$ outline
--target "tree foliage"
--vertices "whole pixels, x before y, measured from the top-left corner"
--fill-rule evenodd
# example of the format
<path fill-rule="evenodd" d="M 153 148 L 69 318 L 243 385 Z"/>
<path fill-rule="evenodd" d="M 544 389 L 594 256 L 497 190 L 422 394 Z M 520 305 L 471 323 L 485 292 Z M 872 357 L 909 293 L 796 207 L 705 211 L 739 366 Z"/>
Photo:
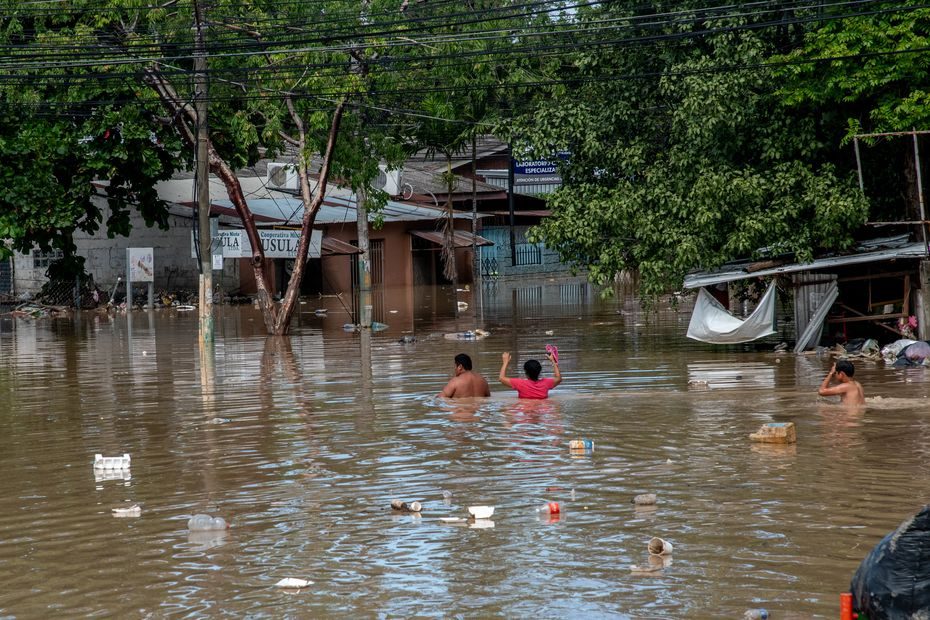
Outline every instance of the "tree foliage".
<path fill-rule="evenodd" d="M 674 42 L 578 51 L 555 69 L 568 79 L 517 126 L 536 156 L 546 157 L 562 149 L 572 153 L 563 170 L 564 186 L 549 198 L 553 213 L 534 233 L 574 264 L 587 268 L 593 281 L 608 285 L 622 269 L 639 270 L 644 294 L 656 295 L 678 287 L 689 269 L 714 267 L 737 257 L 790 254 L 803 262 L 822 249 L 845 249 L 853 242 L 853 232 L 864 222 L 868 206 L 857 190 L 847 161 L 836 156 L 840 136 L 822 133 L 817 111 L 806 113 L 788 110 L 781 102 L 772 70 L 765 66 L 785 33 L 752 28 L 749 17 L 721 20 L 694 19 L 670 26 L 662 34 Z M 632 17 L 630 12 L 612 5 L 594 8 L 581 14 L 580 24 Z M 656 32 L 633 32 L 634 36 L 656 36 Z M 675 8 L 686 9 L 688 3 L 677 3 Z"/>

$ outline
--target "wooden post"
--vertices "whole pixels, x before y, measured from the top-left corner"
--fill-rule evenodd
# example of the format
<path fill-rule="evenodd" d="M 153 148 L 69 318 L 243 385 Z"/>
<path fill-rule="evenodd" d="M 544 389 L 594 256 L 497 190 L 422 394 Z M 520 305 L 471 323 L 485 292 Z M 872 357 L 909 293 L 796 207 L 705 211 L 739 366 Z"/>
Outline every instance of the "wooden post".
<path fill-rule="evenodd" d="M 918 291 L 915 313 L 918 318 L 918 338 L 922 340 L 930 339 L 930 260 L 921 260 L 919 266 L 919 277 L 920 287 Z"/>

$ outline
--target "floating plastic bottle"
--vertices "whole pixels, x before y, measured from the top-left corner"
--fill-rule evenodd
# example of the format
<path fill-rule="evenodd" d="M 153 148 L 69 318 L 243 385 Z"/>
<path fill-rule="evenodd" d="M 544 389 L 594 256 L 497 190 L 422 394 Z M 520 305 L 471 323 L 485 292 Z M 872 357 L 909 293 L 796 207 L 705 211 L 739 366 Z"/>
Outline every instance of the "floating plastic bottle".
<path fill-rule="evenodd" d="M 225 530 L 229 527 L 226 521 L 221 517 L 214 517 L 204 514 L 196 514 L 189 519 L 188 524 L 188 529 L 193 532 L 196 531 L 206 531 Z"/>
<path fill-rule="evenodd" d="M 101 454 L 95 454 L 95 457 L 93 465 L 95 470 L 122 470 L 129 469 L 131 465 L 131 459 L 130 454 L 126 453 L 124 455 L 117 457 L 105 457 Z"/>
<path fill-rule="evenodd" d="M 558 502 L 552 501 L 538 508 L 537 507 L 537 512 L 544 514 L 560 514 L 560 507 Z"/>
<path fill-rule="evenodd" d="M 757 609 L 750 609 L 745 612 L 743 616 L 743 620 L 767 620 L 769 617 L 767 610 L 763 608 L 759 608 Z"/>

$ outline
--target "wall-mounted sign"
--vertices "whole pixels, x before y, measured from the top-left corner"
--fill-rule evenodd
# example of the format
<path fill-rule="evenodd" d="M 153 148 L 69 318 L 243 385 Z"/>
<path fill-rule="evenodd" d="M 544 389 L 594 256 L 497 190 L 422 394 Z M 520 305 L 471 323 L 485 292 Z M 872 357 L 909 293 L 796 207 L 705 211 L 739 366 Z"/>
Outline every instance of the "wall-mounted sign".
<path fill-rule="evenodd" d="M 514 182 L 515 186 L 528 185 L 554 185 L 561 184 L 562 180 L 558 170 L 558 161 L 541 159 L 535 160 L 515 160 L 513 161 L 514 171 Z M 557 154 L 555 160 L 567 161 L 571 155 L 565 150 Z"/>
<path fill-rule="evenodd" d="M 266 258 L 296 258 L 300 237 L 300 231 L 294 230 L 274 230 L 260 229 L 259 234 Z M 246 258 L 251 256 L 252 248 L 245 230 L 220 230 L 213 241 L 214 253 L 220 254 L 225 258 Z M 308 254 L 308 258 L 317 258 L 321 257 L 322 231 L 312 230 Z M 196 258 L 196 250 L 192 232 L 192 257 Z"/>

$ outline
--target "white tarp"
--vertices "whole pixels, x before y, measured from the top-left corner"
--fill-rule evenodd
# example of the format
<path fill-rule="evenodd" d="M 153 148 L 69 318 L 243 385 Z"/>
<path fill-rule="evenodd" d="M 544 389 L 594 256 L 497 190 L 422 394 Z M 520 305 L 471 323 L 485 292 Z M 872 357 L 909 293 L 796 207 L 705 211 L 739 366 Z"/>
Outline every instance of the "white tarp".
<path fill-rule="evenodd" d="M 751 341 L 775 333 L 775 285 L 772 283 L 751 315 L 744 320 L 734 317 L 703 287 L 699 291 L 687 332 L 687 337 L 693 339 L 713 344 L 736 344 Z"/>

